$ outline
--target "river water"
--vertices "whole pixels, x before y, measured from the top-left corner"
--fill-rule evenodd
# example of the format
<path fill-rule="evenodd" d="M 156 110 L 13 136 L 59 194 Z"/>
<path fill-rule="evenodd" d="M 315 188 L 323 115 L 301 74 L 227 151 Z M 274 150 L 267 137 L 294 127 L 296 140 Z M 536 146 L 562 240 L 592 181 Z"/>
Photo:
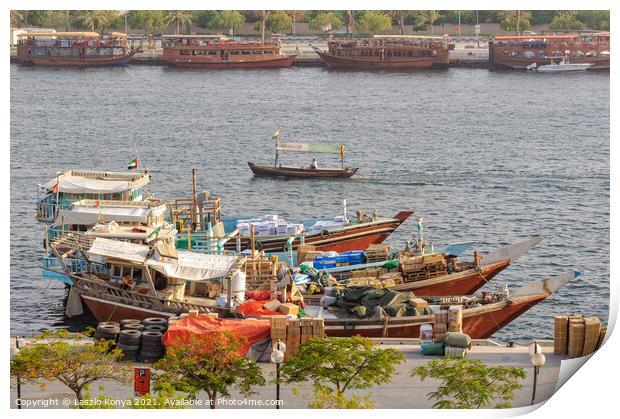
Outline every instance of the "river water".
<path fill-rule="evenodd" d="M 26 68 L 11 64 L 11 333 L 32 333 L 42 329 L 76 325 L 63 316 L 64 287 L 60 283 L 41 278 L 40 264 L 44 226 L 35 222 L 36 185 L 52 178 L 56 171 L 73 168 L 123 170 L 134 155 L 134 143 L 143 164 L 153 173 L 152 192 L 165 199 L 191 195 L 191 168 L 197 168 L 199 187 L 221 196 L 224 214 L 276 214 L 293 219 L 339 216 L 343 198 L 351 209 L 377 209 L 383 215 L 392 215 L 402 209 L 412 209 L 425 220 L 426 237 L 437 246 L 471 240 L 483 252 L 539 234 L 546 239 L 484 288 L 498 291 L 505 282 L 513 289 L 528 281 L 573 270 L 581 271 L 583 275 L 494 335 L 497 340 L 525 342 L 534 338 L 552 338 L 554 314 L 597 315 L 606 323 L 609 303 L 609 186 L 610 182 L 609 131 L 609 72 L 551 75 L 466 69 L 419 72 L 334 72 L 318 68 L 297 68 L 277 70 L 188 71 L 169 68 L 134 66 L 123 68 L 81 69 Z M 274 151 L 271 133 L 279 126 L 283 139 L 347 144 L 347 164 L 361 167 L 356 177 L 345 181 L 325 181 L 253 179 L 246 161 L 272 163 Z M 390 237 L 389 242 L 400 247 L 416 231 L 413 217 Z M 282 155 L 282 163 L 309 164 L 309 156 Z M 322 155 L 318 159 L 321 166 L 338 164 L 338 156 Z"/>

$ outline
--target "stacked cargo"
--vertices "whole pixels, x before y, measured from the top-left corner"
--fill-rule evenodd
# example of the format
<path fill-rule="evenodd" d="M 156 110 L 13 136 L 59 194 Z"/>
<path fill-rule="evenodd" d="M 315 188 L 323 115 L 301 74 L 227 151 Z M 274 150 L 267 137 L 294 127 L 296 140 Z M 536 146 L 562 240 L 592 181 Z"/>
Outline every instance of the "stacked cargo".
<path fill-rule="evenodd" d="M 385 244 L 372 244 L 364 251 L 367 263 L 381 262 L 385 261 L 391 258 L 392 254 L 392 246 Z"/>
<path fill-rule="evenodd" d="M 571 358 L 575 358 L 588 355 L 597 350 L 603 342 L 606 331 L 606 327 L 602 327 L 599 317 L 583 317 L 580 315 L 572 316 L 555 316 L 554 321 L 554 353 L 560 355 L 566 354 Z"/>
<path fill-rule="evenodd" d="M 270 318 L 271 326 L 271 334 L 272 344 L 279 340 L 286 343 L 286 347 L 285 360 L 287 360 L 293 355 L 299 351 L 299 346 L 312 337 L 316 337 L 320 338 L 324 337 L 324 322 L 322 318 L 314 318 L 288 319 L 284 316 L 274 316 Z"/>
<path fill-rule="evenodd" d="M 435 278 L 447 274 L 447 267 L 444 255 L 442 254 L 432 254 L 434 255 L 414 256 L 402 256 L 399 260 L 399 270 L 403 273 L 404 282 L 411 282 Z"/>
<path fill-rule="evenodd" d="M 323 253 L 316 256 L 313 261 L 313 267 L 317 269 L 326 269 L 338 267 L 362 264 L 364 263 L 364 251 L 349 251 L 338 254 Z"/>
<path fill-rule="evenodd" d="M 123 320 L 119 323 L 111 322 L 103 322 L 98 325 L 95 335 L 95 339 L 102 339 L 114 341 L 117 347 L 123 351 L 123 360 L 130 361 L 153 362 L 161 358 L 165 353 L 165 349 L 162 342 L 162 337 L 168 327 L 169 319 L 159 318 L 148 318 L 143 320 L 133 319 L 127 319 Z"/>
<path fill-rule="evenodd" d="M 237 220 L 237 227 L 239 230 L 239 234 L 243 236 L 249 236 L 252 224 L 254 227 L 254 234 L 258 236 L 288 235 L 291 236 L 303 232 L 304 228 L 303 224 L 299 223 L 290 223 L 276 215 L 266 215 L 260 218 L 250 219 L 243 219 Z"/>
<path fill-rule="evenodd" d="M 275 284 L 278 264 L 278 260 L 277 256 L 267 256 L 258 252 L 254 258 L 248 258 L 245 264 L 246 282 L 246 290 L 270 290 L 272 284 Z"/>

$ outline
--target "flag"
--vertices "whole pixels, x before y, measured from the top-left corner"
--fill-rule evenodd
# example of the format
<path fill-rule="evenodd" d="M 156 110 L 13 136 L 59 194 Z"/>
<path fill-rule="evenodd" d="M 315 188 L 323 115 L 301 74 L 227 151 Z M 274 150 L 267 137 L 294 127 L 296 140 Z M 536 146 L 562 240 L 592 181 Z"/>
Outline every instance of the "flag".
<path fill-rule="evenodd" d="M 139 164 L 138 159 L 134 159 L 129 162 L 127 167 L 129 170 L 133 169 L 138 168 Z"/>
<path fill-rule="evenodd" d="M 52 192 L 54 193 L 58 193 L 59 191 L 59 181 L 57 181 L 53 188 Z"/>
<path fill-rule="evenodd" d="M 275 139 L 279 138 L 280 134 L 280 129 L 278 128 L 273 134 L 273 138 Z"/>

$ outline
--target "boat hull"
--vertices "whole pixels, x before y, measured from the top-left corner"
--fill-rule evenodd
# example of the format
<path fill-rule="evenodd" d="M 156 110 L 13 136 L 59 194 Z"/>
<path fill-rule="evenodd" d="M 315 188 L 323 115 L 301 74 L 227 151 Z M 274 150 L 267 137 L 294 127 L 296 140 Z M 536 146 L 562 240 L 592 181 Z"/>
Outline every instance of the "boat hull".
<path fill-rule="evenodd" d="M 305 178 L 309 179 L 316 178 L 349 178 L 357 172 L 358 168 L 332 169 L 309 169 L 289 167 L 274 167 L 258 165 L 248 161 L 248 165 L 256 177 L 275 177 L 298 178 Z"/>
<path fill-rule="evenodd" d="M 534 63 L 539 66 L 549 65 L 552 61 L 551 57 L 538 58 L 514 57 L 508 57 L 496 53 L 495 56 L 490 56 L 490 61 L 491 67 L 496 69 L 500 68 L 524 70 L 530 65 Z M 571 62 L 577 64 L 590 63 L 594 64 L 587 70 L 610 69 L 610 61 L 609 57 L 571 57 Z M 555 57 L 556 60 L 562 57 Z"/>
<path fill-rule="evenodd" d="M 110 301 L 100 298 L 87 295 L 81 295 L 83 301 L 98 322 L 119 322 L 125 319 L 136 319 L 143 320 L 150 317 L 169 318 L 174 313 L 166 313 L 144 307 L 133 306 L 117 302 Z"/>
<path fill-rule="evenodd" d="M 182 61 L 178 59 L 168 59 L 167 62 L 181 68 L 221 69 L 230 68 L 287 68 L 292 66 L 296 55 L 283 56 L 283 57 L 265 60 L 247 61 L 198 61 L 195 59 L 189 59 L 185 61 Z"/>
<path fill-rule="evenodd" d="M 122 66 L 127 65 L 129 60 L 138 52 L 134 50 L 122 56 L 108 57 L 87 57 L 83 58 L 75 57 L 66 57 L 44 56 L 39 57 L 35 56 L 20 58 L 20 63 L 27 65 L 43 66 L 66 67 L 89 67 L 112 66 Z"/>
<path fill-rule="evenodd" d="M 370 244 L 381 243 L 413 213 L 412 211 L 401 211 L 394 218 L 344 227 L 332 230 L 306 234 L 304 240 L 304 244 L 316 246 L 317 250 L 342 252 L 352 250 L 365 250 Z M 290 236 L 264 237 L 256 236 L 256 249 L 268 252 L 277 252 L 288 251 L 287 242 Z M 240 238 L 241 251 L 251 247 L 250 237 L 244 236 Z M 232 240 L 226 243 L 225 248 L 229 250 L 235 250 L 236 242 Z M 296 238 L 292 244 L 293 252 L 302 244 L 300 238 Z"/>
<path fill-rule="evenodd" d="M 433 315 L 425 316 L 417 316 L 393 318 L 387 320 L 372 319 L 368 320 L 350 319 L 325 319 L 325 332 L 328 336 L 339 337 L 362 336 L 376 338 L 418 338 L 420 326 L 426 323 L 433 323 Z M 543 294 L 524 297 L 520 297 L 519 300 L 492 304 L 478 308 L 463 310 L 463 333 L 467 334 L 474 339 L 486 339 L 534 306 L 549 296 L 549 294 Z"/>
<path fill-rule="evenodd" d="M 330 69 L 368 70 L 394 70 L 417 69 L 427 69 L 435 67 L 448 67 L 448 60 L 443 61 L 437 58 L 415 58 L 404 60 L 384 60 L 384 61 L 369 59 L 352 59 L 343 57 L 339 57 L 323 52 L 315 51 Z"/>
<path fill-rule="evenodd" d="M 472 269 L 431 279 L 401 284 L 390 288 L 397 291 L 411 291 L 417 296 L 437 296 L 460 295 L 467 295 L 472 294 L 510 265 L 510 260 L 506 260 L 483 266 L 480 270 Z"/>

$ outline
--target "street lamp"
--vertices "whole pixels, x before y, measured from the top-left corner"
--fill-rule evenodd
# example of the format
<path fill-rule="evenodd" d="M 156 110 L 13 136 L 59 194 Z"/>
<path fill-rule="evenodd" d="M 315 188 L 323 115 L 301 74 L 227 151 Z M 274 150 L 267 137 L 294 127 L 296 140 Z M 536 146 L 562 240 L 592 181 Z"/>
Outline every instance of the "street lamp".
<path fill-rule="evenodd" d="M 532 358 L 531 361 L 534 368 L 534 374 L 533 391 L 531 404 L 533 405 L 535 400 L 536 388 L 537 380 L 537 376 L 539 372 L 539 368 L 544 365 L 546 360 L 545 356 L 542 352 L 541 346 L 536 342 L 530 345 L 528 351 Z"/>
<path fill-rule="evenodd" d="M 271 356 L 270 358 L 272 363 L 276 364 L 276 409 L 279 409 L 280 393 L 280 365 L 284 360 L 284 354 L 286 350 L 286 345 L 279 340 L 273 345 Z"/>

